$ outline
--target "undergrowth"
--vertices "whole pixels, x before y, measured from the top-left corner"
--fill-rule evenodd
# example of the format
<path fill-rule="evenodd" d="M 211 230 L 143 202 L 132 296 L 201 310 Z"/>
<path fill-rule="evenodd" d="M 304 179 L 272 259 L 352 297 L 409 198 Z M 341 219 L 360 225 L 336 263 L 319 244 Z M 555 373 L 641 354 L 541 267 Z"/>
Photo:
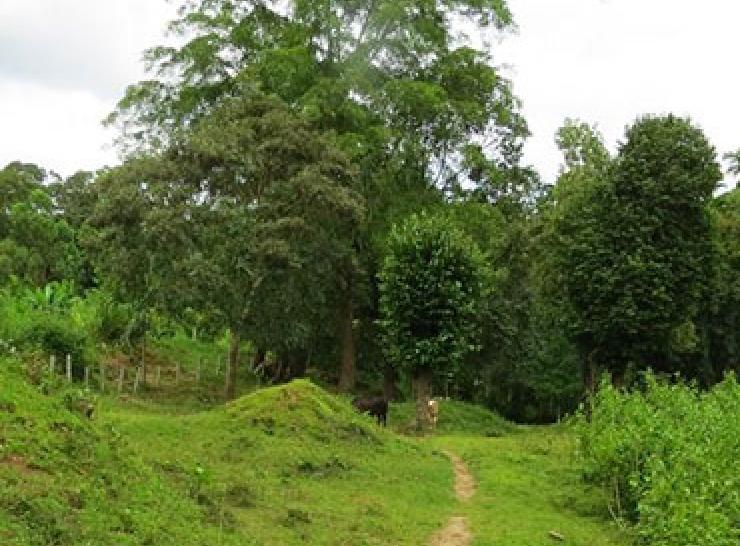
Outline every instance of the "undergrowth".
<path fill-rule="evenodd" d="M 714 546 L 735 546 L 740 540 L 740 475 L 737 468 L 740 454 L 740 389 L 734 376 L 729 376 L 707 393 L 685 384 L 662 382 L 647 374 L 644 389 L 625 393 L 604 382 L 595 398 L 590 423 L 583 417 L 578 425 L 585 477 L 607 487 L 612 497 L 611 508 L 615 516 L 634 524 L 641 543 L 659 546 L 689 545 Z"/>

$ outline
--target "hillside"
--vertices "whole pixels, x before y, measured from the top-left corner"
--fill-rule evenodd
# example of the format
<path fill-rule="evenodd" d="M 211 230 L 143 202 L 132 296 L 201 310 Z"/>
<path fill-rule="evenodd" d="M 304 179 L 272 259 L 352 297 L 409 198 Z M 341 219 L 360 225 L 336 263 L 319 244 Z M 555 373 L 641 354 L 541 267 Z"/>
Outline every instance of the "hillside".
<path fill-rule="evenodd" d="M 7 546 L 68 545 L 291 545 L 407 545 L 438 544 L 465 544 L 469 542 L 437 542 L 447 519 L 471 521 L 473 545 L 541 543 L 550 528 L 566 531 L 571 545 L 622 544 L 606 521 L 604 497 L 580 485 L 568 461 L 572 437 L 562 430 L 517 428 L 484 409 L 469 404 L 443 402 L 437 437 L 427 439 L 407 438 L 376 426 L 370 418 L 356 414 L 344 398 L 333 396 L 305 379 L 260 390 L 229 403 L 203 411 L 189 403 L 126 397 L 97 399 L 92 421 L 83 416 L 90 394 L 47 383 L 32 385 L 22 376 L 20 363 L 4 360 L 0 369 L 0 537 Z M 462 507 L 455 498 L 450 453 L 458 453 L 471 470 L 478 493 Z M 412 408 L 409 403 L 392 406 L 391 425 L 407 430 Z"/>
<path fill-rule="evenodd" d="M 92 422 L 76 411 L 80 397 L 78 391 L 62 391 L 48 397 L 21 378 L 17 363 L 3 363 L 0 396 L 0 535 L 5 546 L 108 544 L 206 545 L 217 544 L 419 544 L 439 526 L 455 501 L 451 490 L 452 472 L 445 457 L 426 446 L 377 428 L 369 419 L 355 414 L 347 402 L 329 395 L 306 380 L 266 389 L 214 410 L 184 415 L 150 402 L 100 399 Z"/>
<path fill-rule="evenodd" d="M 119 545 L 148 544 L 168 545 L 210 543 L 216 536 L 208 525 L 192 525 L 205 522 L 205 513 L 193 499 L 185 496 L 143 462 L 127 445 L 126 439 L 113 427 L 86 418 L 79 410 L 84 401 L 77 390 L 61 391 L 52 396 L 42 395 L 41 390 L 52 389 L 51 385 L 32 386 L 23 379 L 18 362 L 3 360 L 0 364 L 0 542 L 6 546 L 114 544 Z"/>

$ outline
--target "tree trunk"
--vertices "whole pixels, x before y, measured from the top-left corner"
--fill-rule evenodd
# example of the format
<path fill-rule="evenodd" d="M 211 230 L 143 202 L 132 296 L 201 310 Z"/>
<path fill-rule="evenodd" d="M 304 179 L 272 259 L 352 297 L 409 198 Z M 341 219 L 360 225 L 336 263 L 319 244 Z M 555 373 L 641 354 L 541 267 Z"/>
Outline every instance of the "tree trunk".
<path fill-rule="evenodd" d="M 348 287 L 342 312 L 341 337 L 341 361 L 339 382 L 338 387 L 341 392 L 349 392 L 354 391 L 356 380 L 355 344 L 353 326 L 354 314 L 351 288 Z"/>
<path fill-rule="evenodd" d="M 417 420 L 416 425 L 418 431 L 428 431 L 431 427 L 431 421 L 429 411 L 429 404 L 432 394 L 432 380 L 433 376 L 431 370 L 423 369 L 416 372 L 412 378 L 413 386 L 416 398 L 416 414 Z"/>
<path fill-rule="evenodd" d="M 147 375 L 146 350 L 146 336 L 142 339 L 141 354 L 141 359 L 140 363 L 142 378 L 142 384 L 146 387 L 147 381 Z"/>
<path fill-rule="evenodd" d="M 596 388 L 596 365 L 594 361 L 594 357 L 597 349 L 590 351 L 586 357 L 583 368 L 583 378 L 585 394 L 590 398 L 595 394 Z"/>
<path fill-rule="evenodd" d="M 252 363 L 252 371 L 256 372 L 259 367 L 264 363 L 266 355 L 265 349 L 257 347 L 253 356 Z"/>
<path fill-rule="evenodd" d="M 588 419 L 589 423 L 591 419 L 593 399 L 596 391 L 597 369 L 594 358 L 597 349 L 594 349 L 588 353 L 583 365 L 583 378 L 586 400 L 585 408 L 587 421 Z"/>
<path fill-rule="evenodd" d="M 225 395 L 228 400 L 233 400 L 236 395 L 236 388 L 240 346 L 240 336 L 232 330 L 231 335 L 229 351 L 228 368 L 226 375 Z"/>
<path fill-rule="evenodd" d="M 383 376 L 383 391 L 384 397 L 387 401 L 391 401 L 395 400 L 397 395 L 396 384 L 397 376 L 396 371 L 391 365 L 386 365 Z"/>

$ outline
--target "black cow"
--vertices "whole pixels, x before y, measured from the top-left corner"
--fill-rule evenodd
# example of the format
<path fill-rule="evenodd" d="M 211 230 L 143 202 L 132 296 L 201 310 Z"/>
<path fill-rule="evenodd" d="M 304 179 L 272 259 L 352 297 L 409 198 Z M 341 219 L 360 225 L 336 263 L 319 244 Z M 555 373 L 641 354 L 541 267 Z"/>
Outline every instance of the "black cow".
<path fill-rule="evenodd" d="M 376 417 L 378 425 L 387 426 L 388 400 L 381 396 L 375 397 L 357 397 L 352 401 L 352 405 L 361 413 L 367 413 Z"/>

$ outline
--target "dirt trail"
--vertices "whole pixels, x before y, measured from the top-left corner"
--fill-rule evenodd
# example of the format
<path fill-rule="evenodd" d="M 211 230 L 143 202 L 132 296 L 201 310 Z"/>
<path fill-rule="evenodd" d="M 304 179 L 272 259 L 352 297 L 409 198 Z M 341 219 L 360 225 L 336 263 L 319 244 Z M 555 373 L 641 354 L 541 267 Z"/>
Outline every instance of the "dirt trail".
<path fill-rule="evenodd" d="M 469 529 L 466 517 L 455 516 L 450 518 L 446 527 L 441 530 L 432 537 L 429 546 L 468 546 L 472 541 L 473 536 Z M 453 465 L 455 476 L 455 492 L 459 501 L 464 502 L 468 501 L 475 493 L 475 482 L 473 477 L 464 462 L 452 452 L 446 451 L 445 453 L 449 458 Z"/>

